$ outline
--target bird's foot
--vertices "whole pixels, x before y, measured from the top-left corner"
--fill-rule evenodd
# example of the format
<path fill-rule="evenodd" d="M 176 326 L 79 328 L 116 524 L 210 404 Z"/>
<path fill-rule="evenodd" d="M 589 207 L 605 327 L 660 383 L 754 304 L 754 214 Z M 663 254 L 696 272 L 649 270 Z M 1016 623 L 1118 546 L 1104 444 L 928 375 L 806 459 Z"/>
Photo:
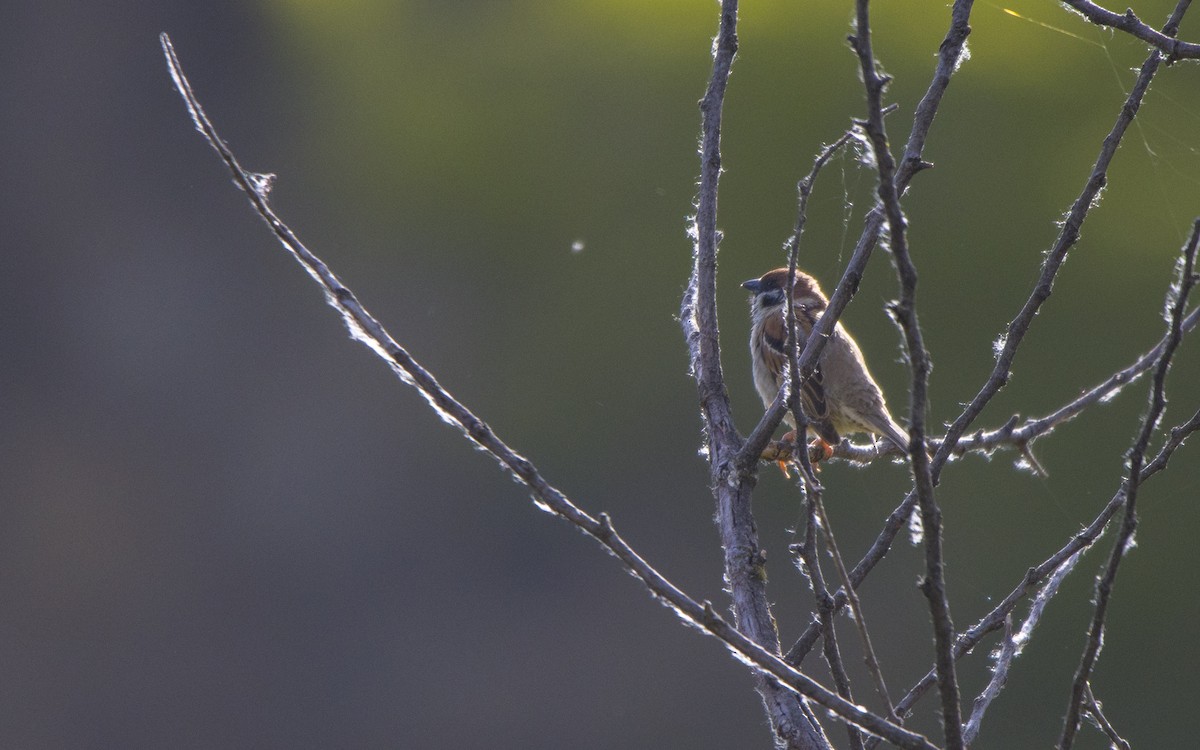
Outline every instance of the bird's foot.
<path fill-rule="evenodd" d="M 823 439 L 818 437 L 810 446 L 810 459 L 814 466 L 818 464 L 833 457 L 834 453 L 834 447 Z"/>
<path fill-rule="evenodd" d="M 808 446 L 809 460 L 815 471 L 820 472 L 820 462 L 830 459 L 834 453 L 834 448 L 823 439 L 818 437 L 813 443 Z M 797 433 L 793 430 L 785 434 L 780 442 L 790 450 L 786 455 L 775 457 L 775 462 L 785 477 L 790 478 L 790 474 L 787 465 L 789 461 L 793 459 L 800 445 L 797 439 Z"/>
<path fill-rule="evenodd" d="M 786 478 L 790 479 L 790 474 L 787 465 L 794 452 L 798 445 L 796 438 L 796 431 L 788 431 L 782 438 L 780 442 L 789 448 L 789 454 L 783 458 L 778 459 L 776 463 L 780 470 Z"/>

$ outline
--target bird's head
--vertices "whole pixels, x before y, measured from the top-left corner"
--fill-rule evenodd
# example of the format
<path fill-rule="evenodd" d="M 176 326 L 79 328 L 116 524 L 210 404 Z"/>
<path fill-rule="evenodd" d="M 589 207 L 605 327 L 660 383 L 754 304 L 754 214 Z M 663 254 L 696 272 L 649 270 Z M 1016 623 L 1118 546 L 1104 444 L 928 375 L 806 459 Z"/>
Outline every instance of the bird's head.
<path fill-rule="evenodd" d="M 759 278 L 746 281 L 741 285 L 753 294 L 750 301 L 752 312 L 758 314 L 772 313 L 782 308 L 787 298 L 786 290 L 788 278 L 788 268 L 781 268 L 770 271 Z M 795 304 L 815 309 L 822 309 L 827 305 L 827 301 L 816 279 L 806 273 L 796 270 L 793 299 Z"/>

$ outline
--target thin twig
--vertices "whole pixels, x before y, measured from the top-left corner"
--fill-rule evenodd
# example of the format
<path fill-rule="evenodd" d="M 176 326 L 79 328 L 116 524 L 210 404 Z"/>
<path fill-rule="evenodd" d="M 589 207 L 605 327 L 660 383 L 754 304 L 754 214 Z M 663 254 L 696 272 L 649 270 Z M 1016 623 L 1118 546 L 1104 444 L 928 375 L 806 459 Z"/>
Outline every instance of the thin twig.
<path fill-rule="evenodd" d="M 1063 730 L 1059 743 L 1059 750 L 1070 750 L 1077 732 L 1087 686 L 1103 641 L 1107 610 L 1121 561 L 1131 542 L 1137 526 L 1137 501 L 1145 455 L 1166 405 L 1165 382 L 1172 357 L 1182 337 L 1181 323 L 1189 294 L 1199 280 L 1195 272 L 1195 260 L 1200 237 L 1200 219 L 1196 219 L 1192 233 L 1182 253 L 1178 283 L 1168 295 L 1168 344 L 1156 366 L 1150 390 L 1148 407 L 1128 456 L 1128 474 L 1124 484 L 1125 496 L 1123 521 L 1104 570 L 1096 585 L 1094 612 L 1082 656 L 1074 678 Z"/>
<path fill-rule="evenodd" d="M 1098 729 L 1108 737 L 1113 746 L 1119 750 L 1131 750 L 1130 743 L 1122 738 L 1104 714 L 1100 703 L 1095 697 L 1089 684 L 1086 689 L 1086 702 L 1085 709 L 1088 716 L 1094 722 Z"/>
<path fill-rule="evenodd" d="M 972 712 L 963 730 L 964 743 L 971 745 L 978 735 L 983 716 L 991 702 L 996 698 L 1006 682 L 1010 665 L 1017 652 L 1017 646 L 1013 636 L 1011 617 L 1006 617 L 1004 625 L 1004 633 L 999 650 L 996 654 L 996 663 L 993 669 L 993 675 L 985 688 L 974 701 Z"/>
<path fill-rule="evenodd" d="M 785 343 L 788 362 L 785 382 L 780 392 L 786 390 L 796 429 L 794 443 L 800 471 L 799 487 L 807 500 L 808 512 L 805 541 L 802 546 L 802 557 L 818 608 L 818 615 L 824 627 L 824 655 L 833 677 L 838 694 L 849 701 L 853 701 L 853 695 L 838 645 L 831 599 L 825 584 L 815 537 L 824 489 L 817 478 L 807 451 L 802 449 L 808 431 L 808 419 L 801 405 L 800 393 L 804 380 L 812 375 L 812 371 L 802 374 L 799 365 L 799 336 L 794 297 L 800 242 L 807 217 L 807 206 L 817 176 L 832 156 L 854 136 L 853 131 L 848 131 L 818 154 L 809 173 L 799 181 L 797 213 L 793 231 L 785 245 L 788 256 L 788 274 L 785 313 L 787 336 Z M 847 726 L 848 737 L 852 750 L 863 750 L 862 734 L 852 726 Z M 888 719 L 894 721 L 894 715 L 889 712 Z"/>
<path fill-rule="evenodd" d="M 861 603 L 854 587 L 850 585 L 850 577 L 837 544 L 835 535 L 826 515 L 822 499 L 818 496 L 812 501 L 815 510 L 844 590 L 848 593 L 848 601 L 851 612 L 863 649 L 864 662 L 875 684 L 876 692 L 884 703 L 888 719 L 899 724 L 899 721 L 870 637 Z"/>
<path fill-rule="evenodd" d="M 855 129 L 851 128 L 842 134 L 838 139 L 823 147 L 814 160 L 813 165 L 808 174 L 797 183 L 797 213 L 792 233 L 785 245 L 785 251 L 790 258 L 797 250 L 807 219 L 807 206 L 817 178 L 821 170 L 836 153 L 855 139 Z"/>
<path fill-rule="evenodd" d="M 192 90 L 166 33 L 159 36 L 172 76 L 190 112 L 195 125 L 231 171 L 234 179 L 280 242 L 320 285 L 329 304 L 341 314 L 353 337 L 370 347 L 405 383 L 414 386 L 444 420 L 493 457 L 518 480 L 530 488 L 539 507 L 561 517 L 602 544 L 665 605 L 671 608 L 683 621 L 721 640 L 732 653 L 759 673 L 770 674 L 773 683 L 785 686 L 792 694 L 806 696 L 843 718 L 902 747 L 931 750 L 935 747 L 923 737 L 839 698 L 727 623 L 708 602 L 696 602 L 662 576 L 619 537 L 606 513 L 593 518 L 568 499 L 562 492 L 547 483 L 535 466 L 503 443 L 487 425 L 451 395 L 372 317 L 322 260 L 307 249 L 268 204 L 262 176 L 244 170 L 211 123 Z"/>
<path fill-rule="evenodd" d="M 864 556 L 850 572 L 850 581 L 856 589 L 887 553 L 894 538 L 906 524 L 915 506 L 915 495 L 911 492 L 903 503 L 889 515 L 885 522 L 884 529 Z M 799 665 L 815 644 L 821 632 L 819 623 L 811 623 L 785 656 L 785 660 L 790 664 Z M 842 589 L 834 594 L 835 607 L 839 610 L 848 604 L 847 589 Z"/>
<path fill-rule="evenodd" d="M 807 417 L 801 406 L 800 390 L 803 381 L 798 364 L 799 354 L 798 347 L 799 337 L 794 299 L 800 240 L 805 222 L 808 201 L 820 170 L 836 151 L 855 137 L 853 128 L 821 151 L 808 175 L 798 183 L 798 210 L 794 231 L 785 246 L 788 253 L 788 273 L 786 313 L 788 369 L 786 385 L 789 389 L 790 407 L 796 427 L 796 446 L 802 446 L 807 430 Z M 807 451 L 798 449 L 802 484 L 810 506 L 809 534 L 819 522 L 843 585 L 849 590 L 852 616 L 864 650 L 864 660 L 875 683 L 876 690 L 887 710 L 886 717 L 896 722 L 894 709 L 868 631 L 861 603 L 849 582 L 848 574 L 823 507 L 823 489 L 814 472 Z M 819 565 L 819 556 L 813 546 L 815 542 L 810 538 L 806 543 L 813 584 L 821 609 L 823 623 L 826 629 L 825 650 L 828 662 L 831 654 L 840 660 L 835 641 L 831 643 L 829 627 L 832 627 L 831 606 Z M 862 742 L 856 735 L 851 735 L 851 743 L 857 746 Z M 847 681 L 845 697 L 851 700 Z M 831 670 L 837 671 L 831 662 Z"/>
<path fill-rule="evenodd" d="M 975 700 L 971 715 L 964 729 L 964 740 L 969 746 L 977 738 L 983 717 L 990 705 L 1004 688 L 1012 663 L 1030 640 L 1047 604 L 1057 593 L 1061 584 L 1074 568 L 1083 553 L 1078 552 L 1065 560 L 1054 572 L 1039 592 L 1031 605 L 1029 613 L 1016 634 L 1012 633 L 1011 615 L 1006 615 L 1004 623 L 1005 633 L 989 683 Z"/>
<path fill-rule="evenodd" d="M 806 497 L 806 518 L 804 541 L 793 546 L 791 551 L 796 554 L 798 566 L 810 583 L 817 606 L 817 614 L 823 626 L 823 654 L 828 665 L 838 694 L 847 700 L 853 702 L 853 694 L 837 640 L 833 601 L 826 586 L 820 560 L 816 536 L 819 523 L 817 510 L 820 496 L 820 486 L 814 488 L 809 482 L 807 476 L 802 474 L 798 481 L 801 491 Z M 846 725 L 852 750 L 863 750 L 863 740 L 860 732 L 851 725 Z"/>
<path fill-rule="evenodd" d="M 1130 365 L 1116 372 L 1103 382 L 1086 391 L 1077 398 L 1047 416 L 1036 419 L 1030 419 L 1012 431 L 1006 439 L 1015 443 L 1028 442 L 1048 434 L 1057 427 L 1071 420 L 1090 406 L 1108 401 L 1120 390 L 1138 379 L 1158 362 L 1166 346 L 1167 341 L 1165 336 L 1153 348 L 1142 355 Z M 984 433 L 977 438 L 963 438 L 955 450 L 974 450 L 976 445 L 986 449 L 992 447 L 993 433 Z M 1200 308 L 1195 308 L 1181 321 L 1181 331 L 1187 333 L 1194 329 L 1200 320 Z"/>

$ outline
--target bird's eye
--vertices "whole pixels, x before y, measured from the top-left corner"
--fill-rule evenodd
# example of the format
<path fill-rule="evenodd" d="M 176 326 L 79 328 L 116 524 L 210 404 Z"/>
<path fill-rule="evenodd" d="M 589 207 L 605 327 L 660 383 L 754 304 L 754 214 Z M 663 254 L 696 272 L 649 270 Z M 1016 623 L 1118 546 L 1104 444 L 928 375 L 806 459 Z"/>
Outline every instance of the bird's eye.
<path fill-rule="evenodd" d="M 760 294 L 761 305 L 768 307 L 783 304 L 785 296 L 783 290 L 775 289 L 774 290 L 766 291 Z"/>

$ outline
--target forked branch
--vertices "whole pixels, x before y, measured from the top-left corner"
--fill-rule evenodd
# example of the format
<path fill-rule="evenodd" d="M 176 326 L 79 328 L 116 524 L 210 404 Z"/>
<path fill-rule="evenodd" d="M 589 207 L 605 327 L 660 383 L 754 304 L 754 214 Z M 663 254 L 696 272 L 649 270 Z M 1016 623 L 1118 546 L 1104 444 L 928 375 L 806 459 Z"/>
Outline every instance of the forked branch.
<path fill-rule="evenodd" d="M 1173 356 L 1182 338 L 1181 325 L 1189 294 L 1200 279 L 1195 272 L 1197 248 L 1200 243 L 1200 219 L 1196 219 L 1190 238 L 1182 252 L 1178 283 L 1168 292 L 1167 317 L 1168 343 L 1156 366 L 1149 394 L 1149 404 L 1128 456 L 1128 475 L 1123 485 L 1124 513 L 1121 525 L 1103 572 L 1097 580 L 1094 610 L 1080 664 L 1077 669 L 1058 750 L 1070 750 L 1080 723 L 1081 714 L 1088 691 L 1090 678 L 1103 641 L 1107 610 L 1120 565 L 1131 542 L 1137 525 L 1137 503 L 1142 471 L 1150 441 L 1156 431 L 1166 405 L 1166 376 Z"/>

